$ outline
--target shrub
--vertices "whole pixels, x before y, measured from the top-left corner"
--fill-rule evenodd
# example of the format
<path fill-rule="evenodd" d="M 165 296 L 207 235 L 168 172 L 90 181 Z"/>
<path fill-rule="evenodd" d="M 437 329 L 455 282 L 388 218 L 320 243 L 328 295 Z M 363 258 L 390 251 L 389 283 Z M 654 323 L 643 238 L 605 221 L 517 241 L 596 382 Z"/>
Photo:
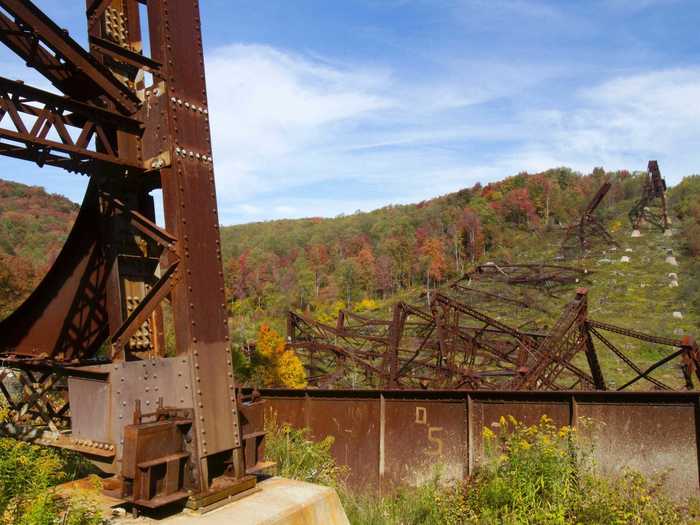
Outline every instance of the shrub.
<path fill-rule="evenodd" d="M 86 491 L 75 498 L 69 499 L 57 493 L 53 487 L 57 484 L 72 479 L 85 471 L 83 461 L 73 456 L 49 449 L 9 439 L 0 439 L 0 525 L 46 525 L 58 523 L 65 525 L 96 525 L 103 522 L 94 502 L 92 492 Z"/>
<path fill-rule="evenodd" d="M 526 426 L 510 416 L 483 431 L 487 458 L 464 493 L 469 511 L 464 523 L 494 524 L 677 524 L 690 522 L 690 516 L 667 497 L 663 492 L 664 476 L 646 478 L 640 473 L 629 470 L 618 477 L 604 478 L 597 473 L 592 457 L 594 446 L 592 442 L 583 438 L 577 429 L 566 426 L 557 428 L 547 416 L 543 416 L 537 425 Z M 593 423 L 582 418 L 580 428 L 586 429 Z"/>
<path fill-rule="evenodd" d="M 259 330 L 256 346 L 256 352 L 252 363 L 253 369 L 252 374 L 254 383 L 266 386 L 279 386 L 293 388 L 302 388 L 306 386 L 306 374 L 302 362 L 292 349 L 286 349 L 284 338 L 268 325 L 262 324 Z"/>
<path fill-rule="evenodd" d="M 278 475 L 285 477 L 330 486 L 338 486 L 343 480 L 345 470 L 337 466 L 330 451 L 334 441 L 333 436 L 328 436 L 317 442 L 310 439 L 310 429 L 297 429 L 287 424 L 278 425 L 276 417 L 272 416 L 266 419 L 265 425 L 267 433 L 265 439 L 265 450 L 267 459 L 276 462 Z"/>
<path fill-rule="evenodd" d="M 576 475 L 581 459 L 576 456 L 579 451 L 574 443 L 575 430 L 568 427 L 557 429 L 547 417 L 543 416 L 539 425 L 524 426 L 512 417 L 501 417 L 499 423 L 494 424 L 496 432 L 486 427 L 483 432 L 486 460 L 470 484 L 467 495 L 472 516 L 494 523 L 565 523 L 568 505 L 576 489 Z"/>

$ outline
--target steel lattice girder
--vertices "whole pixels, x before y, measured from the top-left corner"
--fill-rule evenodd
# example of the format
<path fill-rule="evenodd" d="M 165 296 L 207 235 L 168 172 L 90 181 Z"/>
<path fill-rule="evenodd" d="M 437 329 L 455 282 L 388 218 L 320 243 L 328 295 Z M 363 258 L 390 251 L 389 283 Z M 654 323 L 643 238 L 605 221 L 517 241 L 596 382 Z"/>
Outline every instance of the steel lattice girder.
<path fill-rule="evenodd" d="M 2 154 L 36 162 L 40 167 L 46 164 L 85 174 L 93 173 L 99 170 L 107 171 L 111 167 L 127 171 L 144 172 L 141 162 L 120 155 L 115 130 L 118 129 L 137 138 L 142 134 L 142 124 L 137 120 L 114 112 L 50 93 L 0 77 L 0 139 L 5 139 L 0 144 Z M 27 124 L 32 118 L 33 124 Z"/>

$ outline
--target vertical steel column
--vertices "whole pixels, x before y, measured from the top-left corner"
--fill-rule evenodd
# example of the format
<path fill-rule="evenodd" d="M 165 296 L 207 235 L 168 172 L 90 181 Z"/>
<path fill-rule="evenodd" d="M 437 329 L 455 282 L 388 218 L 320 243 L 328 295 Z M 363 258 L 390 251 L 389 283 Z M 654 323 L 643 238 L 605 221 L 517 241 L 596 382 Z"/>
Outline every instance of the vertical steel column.
<path fill-rule="evenodd" d="M 148 2 L 149 24 L 152 58 L 162 64 L 162 75 L 153 86 L 160 95 L 160 102 L 151 110 L 160 112 L 158 136 L 153 142 L 149 156 L 155 156 L 159 145 L 170 150 L 171 165 L 161 170 L 166 228 L 178 238 L 180 262 L 178 282 L 172 292 L 172 301 L 178 354 L 189 354 L 192 368 L 196 438 L 200 459 L 240 448 L 241 441 L 230 352 L 217 210 L 198 1 L 152 0 Z M 212 464 L 204 459 L 199 463 L 205 475 Z"/>

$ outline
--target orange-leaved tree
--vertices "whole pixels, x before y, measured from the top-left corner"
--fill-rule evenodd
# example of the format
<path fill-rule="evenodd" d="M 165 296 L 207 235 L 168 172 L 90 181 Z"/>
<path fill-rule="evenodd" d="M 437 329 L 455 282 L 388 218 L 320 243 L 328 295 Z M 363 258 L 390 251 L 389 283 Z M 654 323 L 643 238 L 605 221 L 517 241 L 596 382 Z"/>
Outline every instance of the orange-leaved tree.
<path fill-rule="evenodd" d="M 260 360 L 257 367 L 256 374 L 263 386 L 272 387 L 304 388 L 307 384 L 306 375 L 302 362 L 293 350 L 286 348 L 284 338 L 268 325 L 262 323 L 260 327 L 256 344 L 256 352 Z"/>

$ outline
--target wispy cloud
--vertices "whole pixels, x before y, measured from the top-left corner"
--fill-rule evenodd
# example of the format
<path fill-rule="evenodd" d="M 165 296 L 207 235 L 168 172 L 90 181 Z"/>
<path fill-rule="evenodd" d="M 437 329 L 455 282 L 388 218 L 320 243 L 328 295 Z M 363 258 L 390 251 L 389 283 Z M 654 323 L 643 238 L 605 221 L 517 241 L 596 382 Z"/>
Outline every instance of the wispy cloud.
<path fill-rule="evenodd" d="M 691 41 L 698 11 L 686 9 L 693 0 L 595 0 L 587 3 L 546 0 L 368 0 L 339 8 L 331 2 L 308 19 L 294 3 L 279 4 L 280 18 L 292 17 L 290 28 L 268 20 L 240 37 L 275 45 L 231 43 L 229 21 L 230 5 L 213 1 L 209 16 L 220 14 L 220 20 L 206 20 L 205 35 L 211 35 L 206 55 L 208 89 L 221 220 L 226 223 L 285 217 L 328 216 L 395 203 L 413 202 L 480 182 L 488 182 L 525 170 L 534 171 L 564 164 L 585 171 L 599 165 L 612 168 L 643 168 L 649 158 L 657 156 L 670 183 L 699 170 L 700 150 L 695 143 L 700 130 L 700 68 L 686 41 Z M 3 160 L 5 174 L 80 199 L 85 179 L 11 160 Z M 3 75 L 47 88 L 46 82 L 16 58 L 0 52 Z M 71 34 L 82 35 L 84 20 L 80 18 L 80 31 L 68 20 Z M 631 12 L 637 25 L 620 25 Z M 50 11 L 57 9 L 50 0 L 38 1 Z M 258 10 L 252 9 L 249 18 L 258 26 Z"/>
<path fill-rule="evenodd" d="M 681 176 L 698 171 L 700 164 L 700 151 L 694 144 L 700 131 L 700 109 L 696 103 L 700 95 L 700 68 L 680 68 L 619 76 L 580 90 L 572 108 L 538 112 L 527 117 L 544 132 L 540 145 L 548 144 L 551 151 L 570 164 L 591 166 L 592 161 L 611 167 L 642 167 L 648 158 L 659 156 L 671 182 L 677 182 Z"/>
<path fill-rule="evenodd" d="M 468 140 L 503 140 L 521 132 L 504 123 L 498 130 L 474 121 L 474 109 L 521 92 L 551 77 L 553 69 L 494 63 L 490 64 L 454 60 L 441 62 L 442 75 L 423 79 L 403 79 L 397 71 L 360 65 L 337 64 L 317 56 L 301 55 L 260 45 L 235 45 L 217 49 L 208 60 L 207 66 L 219 199 L 224 205 L 223 221 L 277 216 L 285 210 L 296 215 L 319 215 L 319 211 L 308 207 L 311 192 L 317 194 L 317 204 L 330 198 L 335 215 L 355 205 L 338 198 L 347 193 L 347 187 L 364 187 L 368 202 L 389 202 L 414 199 L 423 195 L 427 178 L 431 181 L 432 191 L 449 191 L 467 182 L 461 144 Z M 294 204 L 302 196 L 305 205 Z M 280 201 L 270 206 L 261 203 Z M 286 193 L 288 201 L 278 198 Z"/>
<path fill-rule="evenodd" d="M 568 74 L 567 68 L 521 64 L 483 67 L 478 75 L 450 75 L 405 83 L 398 72 L 359 65 L 351 66 L 262 46 L 238 45 L 217 50 L 207 64 L 218 184 L 224 222 L 295 216 L 335 215 L 395 202 L 409 202 L 526 170 L 534 171 L 564 164 L 586 171 L 601 164 L 609 168 L 642 168 L 649 157 L 659 157 L 671 181 L 694 170 L 700 160 L 692 141 L 700 132 L 700 69 L 685 68 L 621 75 L 576 88 L 566 97 L 543 96 L 547 82 Z M 527 90 L 538 93 L 528 104 Z"/>
<path fill-rule="evenodd" d="M 341 127 L 360 117 L 393 106 L 391 99 L 379 94 L 387 80 L 385 72 L 332 67 L 319 60 L 309 60 L 265 46 L 247 45 L 233 45 L 216 50 L 207 61 L 207 71 L 217 169 L 224 197 L 235 198 L 236 194 L 247 197 L 263 191 L 277 188 L 286 175 L 259 177 L 260 172 L 280 160 L 304 151 L 309 145 L 324 142 L 324 134 L 334 127 Z"/>

